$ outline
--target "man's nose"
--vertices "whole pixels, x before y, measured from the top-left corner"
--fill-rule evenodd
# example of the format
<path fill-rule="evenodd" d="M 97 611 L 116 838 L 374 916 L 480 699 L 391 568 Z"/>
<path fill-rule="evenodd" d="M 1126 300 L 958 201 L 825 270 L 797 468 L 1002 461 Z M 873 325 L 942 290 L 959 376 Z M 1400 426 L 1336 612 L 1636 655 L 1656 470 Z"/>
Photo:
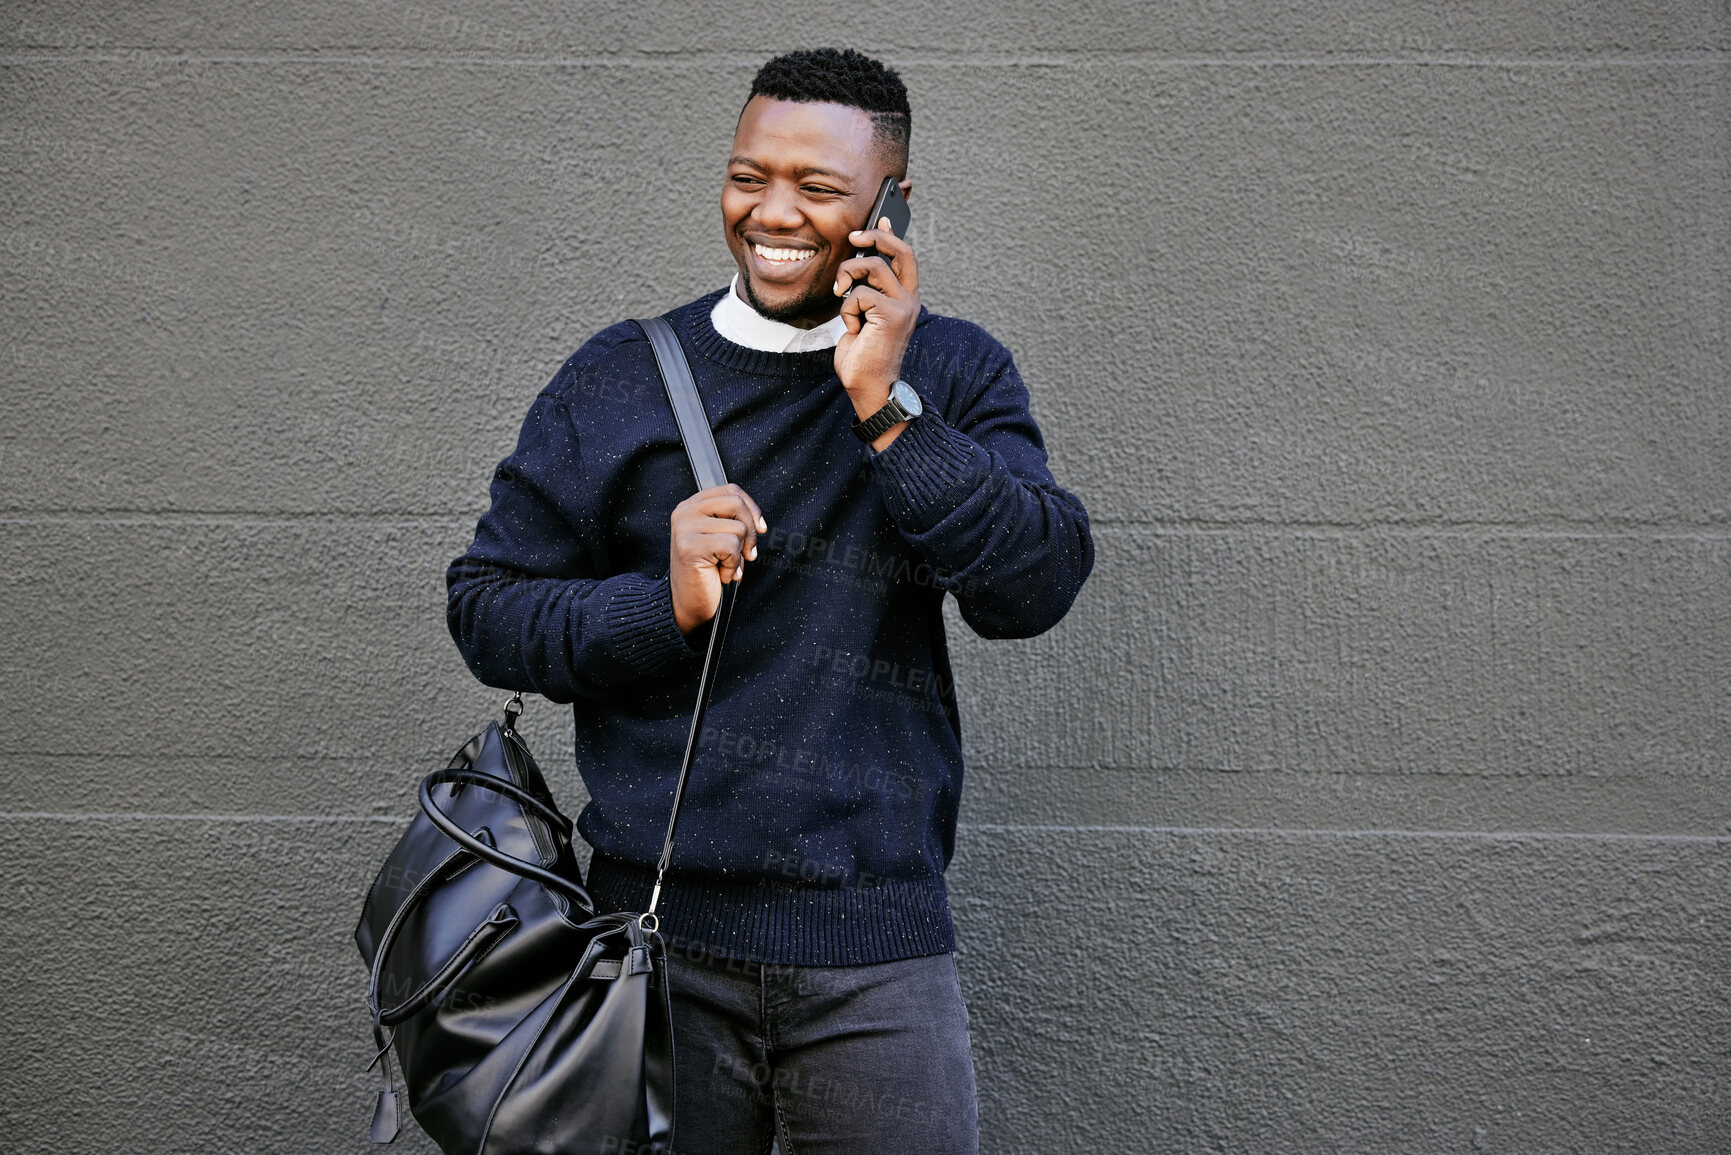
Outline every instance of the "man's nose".
<path fill-rule="evenodd" d="M 799 208 L 795 192 L 791 189 L 779 189 L 773 186 L 766 190 L 751 214 L 765 229 L 782 230 L 797 228 L 804 223 L 803 215 Z"/>

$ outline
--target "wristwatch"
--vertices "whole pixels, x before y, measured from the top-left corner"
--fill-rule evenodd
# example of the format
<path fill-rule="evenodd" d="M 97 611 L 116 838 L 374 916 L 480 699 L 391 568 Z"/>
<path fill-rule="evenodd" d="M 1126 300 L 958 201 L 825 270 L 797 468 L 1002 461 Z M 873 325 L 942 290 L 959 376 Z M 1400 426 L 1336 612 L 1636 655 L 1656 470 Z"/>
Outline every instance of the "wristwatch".
<path fill-rule="evenodd" d="M 897 380 L 891 388 L 889 399 L 883 407 L 869 417 L 852 425 L 853 432 L 864 442 L 871 443 L 897 423 L 919 416 L 923 411 L 923 404 L 917 392 L 903 380 Z"/>

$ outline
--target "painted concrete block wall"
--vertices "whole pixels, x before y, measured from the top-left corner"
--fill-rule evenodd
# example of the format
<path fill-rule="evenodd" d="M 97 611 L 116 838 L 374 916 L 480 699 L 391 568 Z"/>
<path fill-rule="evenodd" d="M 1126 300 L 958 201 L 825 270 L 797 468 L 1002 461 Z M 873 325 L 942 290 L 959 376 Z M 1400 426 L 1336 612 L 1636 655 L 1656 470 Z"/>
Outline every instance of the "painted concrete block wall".
<path fill-rule="evenodd" d="M 714 201 L 732 120 L 754 67 L 774 50 L 833 41 L 879 53 L 902 70 L 915 100 L 914 200 L 927 304 L 984 323 L 1018 355 L 1059 476 L 1094 514 L 1100 564 L 1071 618 L 1039 640 L 982 643 L 951 617 L 971 772 L 953 881 L 979 1069 L 985 1151 L 1722 1151 L 1731 1148 L 1731 867 L 1731 327 L 1731 10 L 1717 0 L 1625 4 L 867 4 L 223 3 L 126 3 L 13 3 L 0 12 L 0 619 L 6 819 L 3 1146 L 14 1151 L 362 1151 L 372 1082 L 350 930 L 364 885 L 410 809 L 413 780 L 497 700 L 469 679 L 442 625 L 442 566 L 463 548 L 526 404 L 567 354 L 601 325 L 687 300 L 728 276 Z M 561 710 L 540 706 L 529 729 L 569 809 L 582 804 Z"/>

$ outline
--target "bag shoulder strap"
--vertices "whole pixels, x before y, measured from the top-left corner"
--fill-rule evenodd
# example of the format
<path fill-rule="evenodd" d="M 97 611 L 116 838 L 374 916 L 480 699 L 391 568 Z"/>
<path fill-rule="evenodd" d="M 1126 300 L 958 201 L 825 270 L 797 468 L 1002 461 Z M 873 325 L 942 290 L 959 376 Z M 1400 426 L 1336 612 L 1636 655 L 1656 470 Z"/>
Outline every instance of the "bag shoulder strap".
<path fill-rule="evenodd" d="M 696 479 L 700 490 L 726 484 L 727 480 L 689 363 L 671 326 L 662 316 L 636 320 L 648 337 Z"/>
<path fill-rule="evenodd" d="M 689 363 L 674 331 L 664 318 L 656 317 L 635 320 L 649 339 L 699 490 L 728 483 Z M 655 882 L 644 916 L 652 921 L 673 851 L 675 829 L 696 746 L 713 687 L 719 653 L 737 594 L 737 581 L 723 586 L 721 603 L 710 631 L 687 743 L 675 787 L 672 809 L 657 867 Z"/>

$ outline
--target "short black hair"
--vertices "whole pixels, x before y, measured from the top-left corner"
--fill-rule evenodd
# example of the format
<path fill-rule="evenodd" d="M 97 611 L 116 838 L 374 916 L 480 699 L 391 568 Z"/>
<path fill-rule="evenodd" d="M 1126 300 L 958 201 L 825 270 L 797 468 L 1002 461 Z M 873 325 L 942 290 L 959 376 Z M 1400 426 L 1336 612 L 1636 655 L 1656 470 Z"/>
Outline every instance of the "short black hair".
<path fill-rule="evenodd" d="M 835 103 L 860 109 L 871 115 L 876 141 L 898 159 L 905 175 L 911 132 L 911 111 L 906 88 L 898 74 L 877 60 L 852 49 L 823 48 L 791 52 L 770 59 L 756 74 L 747 101 L 760 95 L 779 100 Z"/>

